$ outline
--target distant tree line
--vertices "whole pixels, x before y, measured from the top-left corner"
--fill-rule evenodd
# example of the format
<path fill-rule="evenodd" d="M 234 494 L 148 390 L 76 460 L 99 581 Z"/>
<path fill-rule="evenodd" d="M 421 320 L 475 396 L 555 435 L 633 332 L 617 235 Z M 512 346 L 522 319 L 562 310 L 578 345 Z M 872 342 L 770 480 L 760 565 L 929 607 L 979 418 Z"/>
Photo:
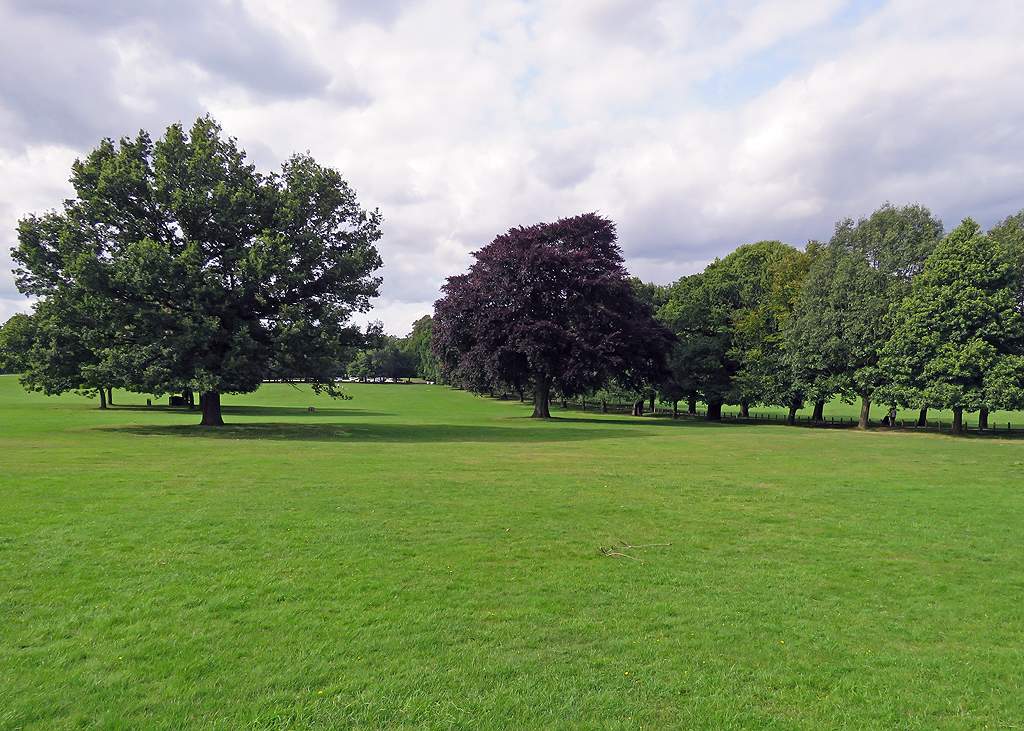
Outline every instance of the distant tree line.
<path fill-rule="evenodd" d="M 790 424 L 806 403 L 814 406 L 812 419 L 822 420 L 824 404 L 835 398 L 861 402 L 859 426 L 867 427 L 872 403 L 918 409 L 923 424 L 929 408 L 953 410 L 952 431 L 961 432 L 964 412 L 977 412 L 983 429 L 990 411 L 1024 409 L 1024 211 L 1009 217 L 986 233 L 970 218 L 947 234 L 941 222 L 921 205 L 894 206 L 887 203 L 865 219 L 840 221 L 828 242 L 812 241 L 802 250 L 771 240 L 747 245 L 666 287 L 628 279 L 628 291 L 606 301 L 600 285 L 627 281 L 615 249 L 601 264 L 599 251 L 586 252 L 574 264 L 542 251 L 585 251 L 588 232 L 552 234 L 552 228 L 605 222 L 592 214 L 526 229 L 514 229 L 480 251 L 469 274 L 450 278 L 435 308 L 437 335 L 433 347 L 441 378 L 475 391 L 545 392 L 543 399 L 579 397 L 599 403 L 627 399 L 639 415 L 646 400 L 656 398 L 693 413 L 703 401 L 708 420 L 720 420 L 723 406 L 779 406 L 788 410 Z M 618 307 L 620 319 L 606 317 Z"/>
<path fill-rule="evenodd" d="M 437 361 L 430 348 L 433 337 L 434 320 L 429 314 L 414 322 L 411 335 L 401 338 L 384 334 L 380 323 L 374 323 L 369 327 L 368 347 L 358 352 L 347 367 L 347 376 L 361 381 L 384 380 L 397 381 L 401 379 L 422 378 L 431 382 L 438 378 Z"/>

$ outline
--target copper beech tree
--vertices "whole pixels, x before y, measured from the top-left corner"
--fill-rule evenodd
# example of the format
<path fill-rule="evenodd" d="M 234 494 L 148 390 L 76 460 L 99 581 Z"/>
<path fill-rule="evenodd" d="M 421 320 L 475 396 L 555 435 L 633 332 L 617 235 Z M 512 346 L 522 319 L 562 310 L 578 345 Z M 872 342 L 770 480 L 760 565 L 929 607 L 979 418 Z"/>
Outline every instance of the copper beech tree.
<path fill-rule="evenodd" d="M 435 303 L 434 353 L 448 379 L 476 391 L 493 390 L 534 391 L 534 417 L 549 418 L 549 403 L 553 391 L 565 398 L 590 393 L 613 381 L 638 388 L 661 381 L 667 374 L 666 357 L 675 335 L 654 319 L 652 309 L 638 300 L 616 241 L 615 223 L 593 212 L 548 223 L 510 229 L 474 254 L 476 260 L 466 274 L 450 277 L 442 288 L 444 296 Z"/>

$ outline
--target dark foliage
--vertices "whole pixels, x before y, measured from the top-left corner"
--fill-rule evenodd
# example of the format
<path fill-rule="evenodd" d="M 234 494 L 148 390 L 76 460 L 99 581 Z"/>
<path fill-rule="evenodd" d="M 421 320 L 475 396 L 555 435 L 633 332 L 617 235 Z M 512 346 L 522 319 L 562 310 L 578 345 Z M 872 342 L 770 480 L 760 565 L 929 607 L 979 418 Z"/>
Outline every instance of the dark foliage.
<path fill-rule="evenodd" d="M 638 388 L 661 380 L 667 375 L 666 354 L 675 336 L 653 318 L 652 308 L 639 301 L 623 265 L 612 221 L 592 213 L 510 230 L 473 255 L 477 259 L 466 274 L 450 277 L 442 289 L 445 296 L 435 303 L 434 351 L 446 376 L 472 390 L 535 391 L 535 416 L 547 416 L 548 399 L 552 389 L 567 397 L 591 393 L 612 380 Z"/>

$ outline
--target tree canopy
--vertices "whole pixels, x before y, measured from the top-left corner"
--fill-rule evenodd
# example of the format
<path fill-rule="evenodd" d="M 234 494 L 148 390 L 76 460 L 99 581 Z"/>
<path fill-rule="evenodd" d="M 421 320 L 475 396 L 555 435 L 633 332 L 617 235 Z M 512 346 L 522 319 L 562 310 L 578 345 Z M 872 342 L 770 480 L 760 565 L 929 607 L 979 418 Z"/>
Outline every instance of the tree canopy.
<path fill-rule="evenodd" d="M 34 338 L 33 327 L 30 316 L 22 313 L 17 313 L 7 320 L 0 330 L 0 373 L 22 373 L 28 368 L 27 355 L 32 346 Z"/>
<path fill-rule="evenodd" d="M 680 340 L 671 357 L 672 377 L 661 390 L 674 401 L 691 393 L 699 395 L 708 406 L 707 419 L 719 419 L 723 403 L 753 403 L 764 400 L 762 392 L 751 390 L 749 380 L 738 379 L 752 346 L 750 326 L 745 341 L 737 327 L 737 322 L 749 320 L 766 302 L 776 270 L 786 256 L 797 253 L 795 249 L 775 241 L 763 241 L 741 246 L 723 259 L 714 261 L 703 272 L 682 278 L 669 288 L 667 300 L 659 310 L 659 317 L 674 330 Z"/>
<path fill-rule="evenodd" d="M 71 322 L 96 361 L 95 370 L 129 389 L 157 393 L 199 391 L 203 407 L 203 425 L 221 424 L 220 394 L 252 392 L 267 378 L 310 380 L 318 390 L 334 391 L 333 380 L 362 341 L 361 331 L 349 322 L 352 312 L 367 310 L 381 280 L 372 275 L 382 264 L 374 244 L 380 237 L 380 214 L 360 209 L 354 192 L 336 170 L 320 166 L 309 156 L 295 155 L 283 164 L 280 173 L 262 175 L 248 162 L 234 139 L 222 137 L 220 125 L 208 117 L 197 120 L 189 131 L 174 124 L 155 142 L 143 131 L 135 139 L 105 140 L 85 159 L 74 162 L 71 179 L 76 195 L 62 210 L 25 218 L 19 225 L 19 244 L 14 253 L 20 290 L 41 298 L 53 315 Z"/>
<path fill-rule="evenodd" d="M 809 270 L 821 249 L 816 242 L 811 242 L 803 252 L 776 242 L 767 255 L 761 258 L 762 266 L 750 273 L 760 283 L 751 289 L 743 308 L 733 315 L 733 355 L 741 364 L 734 380 L 737 395 L 751 404 L 764 404 L 788 407 L 789 423 L 794 423 L 796 412 L 811 395 L 805 383 L 797 376 L 785 347 L 784 333 L 795 307 Z M 815 399 L 815 418 L 821 418 L 822 401 Z"/>
<path fill-rule="evenodd" d="M 895 401 L 913 406 L 924 404 L 954 411 L 953 432 L 960 432 L 963 412 L 990 409 L 1016 410 L 1024 407 L 1024 315 L 1020 310 L 1016 271 L 1008 251 L 991 238 L 981 234 L 975 221 L 967 219 L 941 242 L 913 282 L 912 293 L 894 309 L 892 320 L 893 335 L 882 351 L 880 365 L 891 376 L 888 390 Z"/>
<path fill-rule="evenodd" d="M 476 260 L 466 274 L 450 277 L 442 288 L 444 296 L 435 303 L 433 349 L 443 370 L 452 380 L 475 390 L 497 389 L 534 392 L 534 417 L 548 418 L 551 389 L 567 397 L 593 392 L 612 380 L 637 388 L 660 381 L 666 373 L 666 354 L 674 335 L 654 319 L 652 309 L 639 301 L 622 263 L 613 222 L 593 212 L 570 218 L 511 229 L 474 254 Z"/>
<path fill-rule="evenodd" d="M 942 235 L 942 225 L 924 206 L 914 205 L 898 208 L 885 204 L 868 217 L 854 223 L 849 219 L 837 222 L 835 232 L 813 264 L 786 330 L 789 357 L 805 391 L 817 400 L 826 400 L 836 395 L 861 400 L 861 428 L 867 427 L 871 400 L 876 389 L 885 383 L 887 376 L 878 366 L 878 354 L 887 341 L 890 333 L 886 316 L 890 308 L 908 293 L 910 280 L 920 269 Z"/>

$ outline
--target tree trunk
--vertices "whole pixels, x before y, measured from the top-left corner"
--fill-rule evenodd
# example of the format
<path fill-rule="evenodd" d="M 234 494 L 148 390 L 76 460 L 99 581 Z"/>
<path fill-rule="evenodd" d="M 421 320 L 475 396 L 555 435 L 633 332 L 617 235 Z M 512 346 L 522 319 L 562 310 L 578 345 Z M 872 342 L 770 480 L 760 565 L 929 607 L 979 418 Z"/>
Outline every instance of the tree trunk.
<path fill-rule="evenodd" d="M 530 418 L 542 418 L 546 419 L 550 418 L 549 404 L 550 398 L 550 379 L 546 377 L 539 377 L 534 390 L 534 411 Z"/>
<path fill-rule="evenodd" d="M 988 408 L 982 407 L 979 412 L 979 430 L 984 430 L 988 429 L 988 420 L 989 412 Z"/>
<path fill-rule="evenodd" d="M 721 401 L 716 403 L 707 403 L 706 421 L 721 421 L 722 417 L 722 405 Z"/>
<path fill-rule="evenodd" d="M 601 402 L 601 413 L 606 414 L 608 413 L 608 410 L 607 401 L 603 400 Z"/>
<path fill-rule="evenodd" d="M 100 400 L 100 404 L 99 409 L 103 409 L 103 410 L 107 409 L 107 402 L 105 389 L 101 387 L 98 389 Z"/>
<path fill-rule="evenodd" d="M 632 416 L 643 416 L 644 412 L 644 399 L 640 399 L 633 402 L 632 409 Z"/>
<path fill-rule="evenodd" d="M 581 398 L 581 411 L 585 412 L 586 410 L 586 399 L 582 397 Z"/>
<path fill-rule="evenodd" d="M 953 408 L 953 421 L 951 427 L 951 434 L 958 435 L 962 433 L 962 424 L 963 408 Z"/>
<path fill-rule="evenodd" d="M 791 403 L 788 410 L 787 421 L 787 425 L 791 426 L 795 426 L 796 422 L 796 414 L 802 404 Z"/>
<path fill-rule="evenodd" d="M 112 388 L 107 387 L 107 401 L 108 405 L 113 405 Z"/>
<path fill-rule="evenodd" d="M 824 421 L 823 415 L 823 411 L 825 403 L 824 401 L 815 401 L 814 406 L 812 417 L 812 421 L 816 422 L 820 422 Z"/>
<path fill-rule="evenodd" d="M 694 416 L 697 412 L 696 411 L 697 398 L 695 394 L 691 394 L 688 399 L 688 408 L 687 413 Z"/>
<path fill-rule="evenodd" d="M 741 400 L 740 407 L 740 414 L 741 418 L 749 418 L 749 403 L 745 400 Z"/>
<path fill-rule="evenodd" d="M 202 415 L 202 420 L 200 425 L 207 426 L 219 426 L 224 425 L 221 412 L 220 392 L 207 392 L 201 395 Z"/>
<path fill-rule="evenodd" d="M 561 408 L 563 409 L 567 409 L 567 402 L 565 397 L 563 396 L 561 399 Z"/>
<path fill-rule="evenodd" d="M 182 397 L 185 401 L 186 405 L 188 406 L 189 410 L 193 410 L 195 406 L 194 396 L 194 392 L 191 390 L 187 390 L 182 392 Z"/>
<path fill-rule="evenodd" d="M 858 424 L 858 429 L 867 429 L 868 427 L 871 398 L 869 394 L 864 394 L 862 397 L 861 412 Z"/>
<path fill-rule="evenodd" d="M 655 395 L 652 394 L 650 397 L 649 411 L 653 413 L 655 409 Z"/>
<path fill-rule="evenodd" d="M 518 391 L 519 399 L 520 403 L 524 403 L 525 399 L 524 398 L 524 393 L 523 389 Z"/>
<path fill-rule="evenodd" d="M 927 427 L 927 418 L 928 408 L 924 407 L 920 409 L 919 416 L 917 423 L 917 427 Z"/>
<path fill-rule="evenodd" d="M 672 418 L 677 420 L 678 416 L 678 406 L 679 400 L 675 398 L 672 403 Z"/>

